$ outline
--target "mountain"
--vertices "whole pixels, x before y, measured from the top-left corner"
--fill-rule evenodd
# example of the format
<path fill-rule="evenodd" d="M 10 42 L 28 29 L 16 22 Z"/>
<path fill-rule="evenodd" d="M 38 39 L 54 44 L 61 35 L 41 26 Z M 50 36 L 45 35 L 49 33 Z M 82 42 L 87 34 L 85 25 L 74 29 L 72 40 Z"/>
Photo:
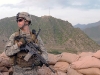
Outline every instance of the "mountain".
<path fill-rule="evenodd" d="M 85 29 L 86 27 L 86 25 L 84 24 L 77 24 L 73 26 L 76 28 Z"/>
<path fill-rule="evenodd" d="M 87 28 L 95 27 L 96 26 L 100 25 L 100 21 L 98 21 L 98 22 L 86 24 L 78 24 L 74 25 L 75 28 L 79 28 L 83 30 Z"/>
<path fill-rule="evenodd" d="M 40 27 L 41 29 L 40 35 L 44 43 L 46 48 L 49 51 L 47 52 L 56 53 L 60 53 L 64 51 L 71 52 L 71 53 L 75 53 L 85 51 L 95 51 L 99 49 L 100 49 L 100 46 L 86 35 L 83 31 L 78 28 L 74 28 L 71 23 L 67 22 L 69 21 L 64 21 L 60 19 L 55 18 L 51 16 L 46 16 L 38 17 L 33 15 L 31 16 L 32 18 L 32 25 L 30 25 L 30 28 L 33 29 L 35 28 L 37 32 Z M 16 31 L 18 31 L 18 29 L 15 16 L 14 17 L 4 18 L 0 20 L 0 33 L 1 39 L 0 37 L 1 43 L 0 42 L 1 47 L 0 45 L 1 49 L 0 47 L 1 51 L 4 47 L 4 42 L 5 44 L 10 35 Z"/>
<path fill-rule="evenodd" d="M 99 44 L 100 44 L 100 25 L 97 26 L 89 28 L 87 28 L 83 30 L 88 36 Z"/>
<path fill-rule="evenodd" d="M 79 28 L 85 32 L 88 36 L 99 44 L 100 44 L 100 21 L 93 23 L 86 24 L 88 25 L 82 24 L 78 24 L 73 27 L 77 28 L 78 27 Z"/>

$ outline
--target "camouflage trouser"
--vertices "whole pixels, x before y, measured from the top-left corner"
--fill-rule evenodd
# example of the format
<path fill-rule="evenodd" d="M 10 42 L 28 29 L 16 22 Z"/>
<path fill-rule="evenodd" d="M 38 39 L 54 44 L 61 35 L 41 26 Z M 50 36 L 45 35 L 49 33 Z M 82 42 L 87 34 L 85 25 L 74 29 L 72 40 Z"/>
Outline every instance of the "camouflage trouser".
<path fill-rule="evenodd" d="M 22 68 L 18 66 L 13 66 L 13 75 L 37 75 L 37 68 L 31 69 L 33 68 Z"/>

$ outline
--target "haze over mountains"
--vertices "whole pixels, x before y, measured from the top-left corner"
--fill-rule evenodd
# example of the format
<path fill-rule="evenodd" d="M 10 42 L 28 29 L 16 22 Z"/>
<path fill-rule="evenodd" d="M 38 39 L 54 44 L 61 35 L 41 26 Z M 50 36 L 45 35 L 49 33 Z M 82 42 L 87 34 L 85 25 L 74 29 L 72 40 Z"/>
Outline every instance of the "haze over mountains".
<path fill-rule="evenodd" d="M 30 27 L 31 29 L 35 29 L 34 28 L 38 31 L 39 28 L 41 28 L 41 30 L 40 35 L 43 40 L 44 43 L 46 48 L 49 51 L 47 52 L 52 52 L 59 53 L 65 51 L 75 53 L 85 51 L 95 51 L 99 49 L 100 49 L 100 46 L 86 35 L 83 31 L 78 28 L 74 28 L 71 23 L 67 22 L 69 21 L 64 21 L 60 19 L 55 18 L 51 16 L 45 16 L 39 17 L 32 15 L 32 25 Z M 16 18 L 14 17 L 8 17 L 10 18 L 5 18 L 0 20 L 0 38 L 1 36 L 0 40 L 1 44 L 0 42 L 0 49 L 3 49 L 4 47 L 4 45 L 7 39 L 13 32 L 18 31 L 17 23 L 16 22 Z"/>
<path fill-rule="evenodd" d="M 84 31 L 87 35 L 99 44 L 100 44 L 100 21 L 97 22 L 88 24 L 87 25 L 83 24 L 78 24 L 73 27 L 78 28 L 79 28 Z"/>
<path fill-rule="evenodd" d="M 73 27 L 77 28 L 77 27 L 83 30 L 87 28 L 95 27 L 96 26 L 100 25 L 100 21 L 98 21 L 98 22 L 86 24 L 77 24 Z"/>

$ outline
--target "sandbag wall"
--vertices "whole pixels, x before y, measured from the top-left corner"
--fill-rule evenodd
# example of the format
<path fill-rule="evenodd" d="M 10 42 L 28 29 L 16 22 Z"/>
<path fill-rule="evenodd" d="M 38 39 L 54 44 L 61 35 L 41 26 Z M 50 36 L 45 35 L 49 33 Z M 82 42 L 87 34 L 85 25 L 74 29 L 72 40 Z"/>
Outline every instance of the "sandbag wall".
<path fill-rule="evenodd" d="M 9 57 L 8 58 L 4 52 L 1 54 L 0 55 L 0 75 L 8 75 L 12 74 L 12 66 L 11 68 Z"/>
<path fill-rule="evenodd" d="M 56 72 L 55 74 L 50 71 L 50 69 L 44 66 L 45 67 L 40 68 L 38 72 L 39 72 L 39 75 L 100 75 L 100 50 L 98 50 L 98 51 L 94 53 L 90 52 L 84 52 L 77 54 L 75 54 L 64 52 L 60 54 L 56 55 L 52 54 L 48 54 L 49 63 L 51 66 Z"/>
<path fill-rule="evenodd" d="M 64 52 L 60 54 L 56 55 L 48 53 L 48 62 L 51 68 L 55 70 L 55 73 L 51 72 L 51 70 L 47 67 L 44 65 L 43 67 L 39 67 L 38 74 L 39 75 L 100 75 L 100 50 L 98 50 L 98 51 L 94 53 L 90 52 L 84 52 L 77 54 L 75 54 Z M 0 75 L 10 75 L 12 73 L 12 69 L 10 64 L 9 62 L 9 58 L 5 55 L 4 51 L 0 56 Z"/>

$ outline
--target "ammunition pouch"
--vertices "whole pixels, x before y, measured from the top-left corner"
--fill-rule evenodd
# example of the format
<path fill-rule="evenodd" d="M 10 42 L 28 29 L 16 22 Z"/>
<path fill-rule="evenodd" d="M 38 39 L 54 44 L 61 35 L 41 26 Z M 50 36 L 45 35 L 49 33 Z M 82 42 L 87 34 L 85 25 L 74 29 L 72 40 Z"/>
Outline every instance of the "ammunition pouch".
<path fill-rule="evenodd" d="M 35 61 L 34 59 L 34 63 L 33 61 L 34 66 L 38 66 L 42 67 L 43 65 L 43 63 L 36 57 L 34 57 Z"/>
<path fill-rule="evenodd" d="M 21 67 L 32 67 L 33 63 L 35 67 L 36 66 L 42 66 L 43 65 L 39 59 L 37 59 L 37 57 L 33 54 L 31 57 L 31 59 L 30 57 L 28 61 L 23 60 L 25 59 L 23 58 L 27 55 L 28 51 L 26 51 L 22 48 L 25 48 L 25 44 L 20 47 L 20 52 L 10 57 L 11 61 L 11 64 L 14 65 L 19 65 Z M 27 41 L 30 42 L 31 41 L 37 44 L 38 44 L 38 39 L 36 38 L 36 34 L 33 34 L 31 31 L 31 37 L 27 37 Z M 15 40 L 15 44 L 17 41 L 22 41 L 24 44 L 25 40 L 23 39 L 20 38 L 22 37 L 16 37 L 20 35 L 20 32 L 16 32 L 15 34 L 16 34 Z M 37 52 L 41 55 L 42 52 L 40 51 Z"/>
<path fill-rule="evenodd" d="M 42 66 L 43 65 L 39 59 L 36 59 L 38 58 L 34 55 L 28 60 L 30 61 L 25 61 L 24 58 L 26 56 L 27 52 L 23 51 L 22 51 L 18 53 L 17 54 L 16 56 L 12 56 L 10 57 L 11 61 L 11 64 L 14 65 L 18 65 L 23 68 L 24 67 L 32 67 L 32 65 L 37 66 Z"/>

